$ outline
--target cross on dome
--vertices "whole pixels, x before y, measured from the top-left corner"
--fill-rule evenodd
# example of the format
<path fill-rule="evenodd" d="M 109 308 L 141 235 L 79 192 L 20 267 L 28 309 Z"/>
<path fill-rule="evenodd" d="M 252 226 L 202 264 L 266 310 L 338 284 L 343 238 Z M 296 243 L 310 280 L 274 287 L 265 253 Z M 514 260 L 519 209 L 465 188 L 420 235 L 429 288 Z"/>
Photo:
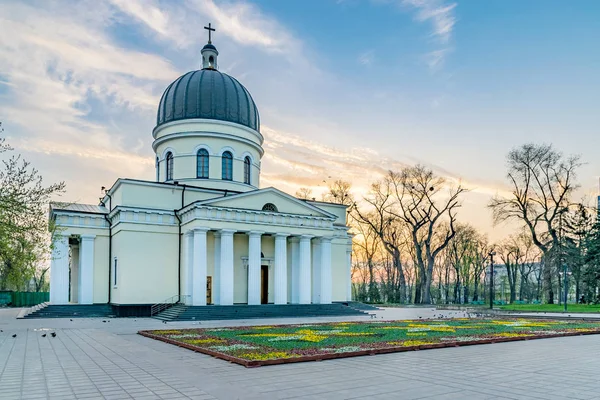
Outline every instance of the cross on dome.
<path fill-rule="evenodd" d="M 208 42 L 210 44 L 212 44 L 211 37 L 211 32 L 215 32 L 216 31 L 215 29 L 211 27 L 211 23 L 209 23 L 207 28 L 205 25 L 204 29 L 208 30 L 209 37 Z"/>

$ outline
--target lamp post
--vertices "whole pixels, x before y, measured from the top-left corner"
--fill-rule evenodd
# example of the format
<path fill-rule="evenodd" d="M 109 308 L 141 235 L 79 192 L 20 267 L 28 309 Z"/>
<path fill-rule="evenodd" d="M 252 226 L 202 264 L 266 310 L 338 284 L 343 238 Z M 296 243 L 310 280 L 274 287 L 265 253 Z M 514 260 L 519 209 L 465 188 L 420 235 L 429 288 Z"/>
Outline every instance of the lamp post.
<path fill-rule="evenodd" d="M 567 310 L 568 288 L 568 278 L 571 273 L 571 272 L 567 270 L 567 264 L 563 262 L 563 271 L 559 274 L 563 277 L 564 293 L 564 311 L 566 314 Z"/>
<path fill-rule="evenodd" d="M 490 258 L 490 309 L 493 309 L 494 293 L 494 262 L 493 258 L 496 254 L 495 251 L 491 250 L 489 254 Z"/>

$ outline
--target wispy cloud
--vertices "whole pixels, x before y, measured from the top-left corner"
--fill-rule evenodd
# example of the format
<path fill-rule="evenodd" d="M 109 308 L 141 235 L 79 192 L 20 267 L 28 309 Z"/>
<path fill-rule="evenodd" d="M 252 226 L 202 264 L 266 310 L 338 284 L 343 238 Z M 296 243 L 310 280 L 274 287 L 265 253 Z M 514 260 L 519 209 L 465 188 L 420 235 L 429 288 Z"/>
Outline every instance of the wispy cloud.
<path fill-rule="evenodd" d="M 375 55 L 374 50 L 369 50 L 364 52 L 359 55 L 358 60 L 359 64 L 366 66 L 368 66 L 372 65 L 375 59 Z"/>
<path fill-rule="evenodd" d="M 456 23 L 456 19 L 454 11 L 457 5 L 456 3 L 447 4 L 444 0 L 402 0 L 402 3 L 407 6 L 415 8 L 417 12 L 415 19 L 420 22 L 430 22 L 432 25 L 432 35 L 441 43 L 448 43 L 451 37 L 453 29 Z"/>
<path fill-rule="evenodd" d="M 437 71 L 443 66 L 445 59 L 452 50 L 450 44 L 453 31 L 457 21 L 455 10 L 457 3 L 448 3 L 444 0 L 400 0 L 403 6 L 416 10 L 414 19 L 419 22 L 427 23 L 431 23 L 431 36 L 435 44 L 441 47 L 426 54 L 425 61 L 431 71 Z"/>

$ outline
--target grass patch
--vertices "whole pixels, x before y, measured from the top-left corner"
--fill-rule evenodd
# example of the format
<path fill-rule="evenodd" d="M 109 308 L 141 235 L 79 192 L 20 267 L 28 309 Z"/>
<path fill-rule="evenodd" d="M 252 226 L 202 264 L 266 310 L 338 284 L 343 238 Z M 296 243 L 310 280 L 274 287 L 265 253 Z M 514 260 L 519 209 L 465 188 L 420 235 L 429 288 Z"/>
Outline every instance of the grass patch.
<path fill-rule="evenodd" d="M 564 305 L 560 304 L 516 304 L 512 305 L 499 306 L 498 308 L 507 311 L 539 312 L 564 312 Z M 568 313 L 596 313 L 600 312 L 600 305 L 574 304 L 568 304 Z"/>
<path fill-rule="evenodd" d="M 237 363 L 249 367 L 290 362 L 318 360 L 361 355 L 464 345 L 563 336 L 600 333 L 600 322 L 521 319 L 443 319 L 439 320 L 411 320 L 376 322 L 350 322 L 292 325 L 168 330 L 140 331 L 139 334 Z"/>

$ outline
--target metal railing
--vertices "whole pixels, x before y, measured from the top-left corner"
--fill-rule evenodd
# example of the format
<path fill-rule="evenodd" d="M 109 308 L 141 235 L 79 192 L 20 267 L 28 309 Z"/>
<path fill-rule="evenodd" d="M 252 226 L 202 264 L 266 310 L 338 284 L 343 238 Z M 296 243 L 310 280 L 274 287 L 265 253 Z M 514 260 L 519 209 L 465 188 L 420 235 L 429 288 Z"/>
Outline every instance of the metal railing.
<path fill-rule="evenodd" d="M 168 309 L 177 304 L 185 304 L 187 299 L 192 296 L 186 295 L 176 295 L 167 299 L 162 302 L 155 304 L 151 306 L 151 317 L 159 313 Z"/>

